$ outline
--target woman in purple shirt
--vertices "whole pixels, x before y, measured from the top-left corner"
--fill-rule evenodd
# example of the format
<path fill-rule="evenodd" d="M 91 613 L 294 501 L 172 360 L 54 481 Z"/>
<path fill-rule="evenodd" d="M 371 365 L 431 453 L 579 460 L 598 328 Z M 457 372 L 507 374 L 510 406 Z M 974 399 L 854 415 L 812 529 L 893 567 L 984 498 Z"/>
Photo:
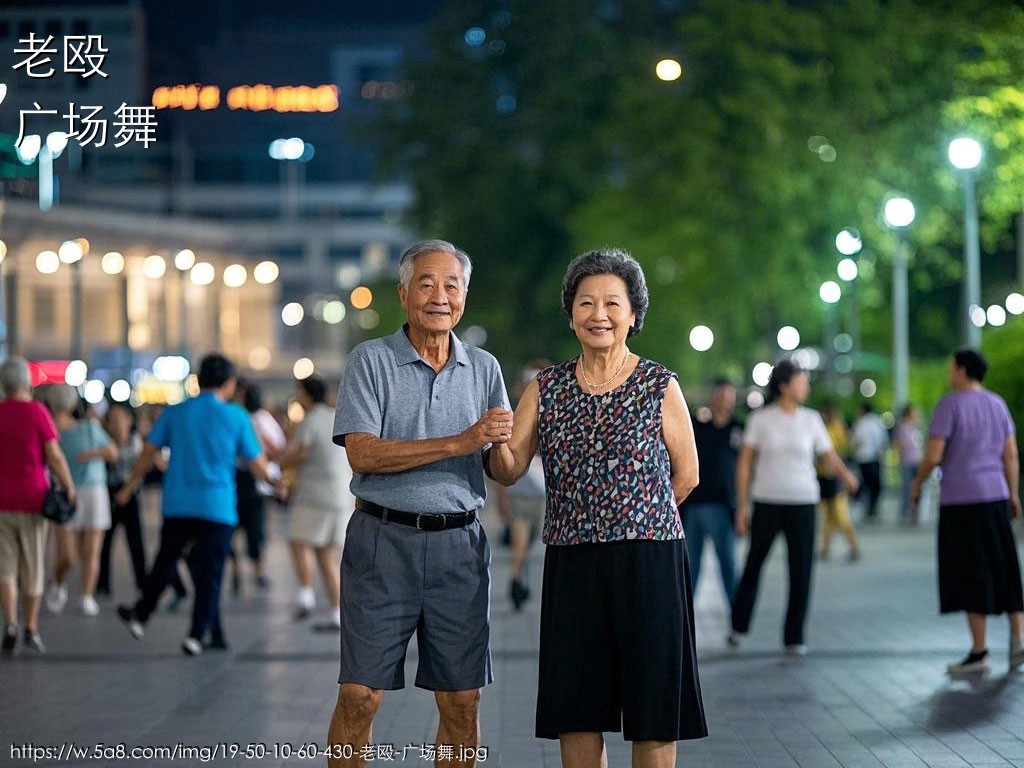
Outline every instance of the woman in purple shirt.
<path fill-rule="evenodd" d="M 1010 520 L 1022 511 L 1018 491 L 1019 469 L 1014 423 L 1004 400 L 981 385 L 989 364 L 980 351 L 962 347 L 954 352 L 949 371 L 949 382 L 953 390 L 938 403 L 933 414 L 927 446 L 911 491 L 915 505 L 919 499 L 922 485 L 936 465 L 942 467 L 938 548 L 940 613 L 966 611 L 972 639 L 972 649 L 962 661 L 947 666 L 950 674 L 987 671 L 986 615 L 1008 614 L 1011 629 L 1009 664 L 1011 669 L 1024 664 L 1024 649 L 1021 644 L 1024 604 L 1019 562 Z"/>

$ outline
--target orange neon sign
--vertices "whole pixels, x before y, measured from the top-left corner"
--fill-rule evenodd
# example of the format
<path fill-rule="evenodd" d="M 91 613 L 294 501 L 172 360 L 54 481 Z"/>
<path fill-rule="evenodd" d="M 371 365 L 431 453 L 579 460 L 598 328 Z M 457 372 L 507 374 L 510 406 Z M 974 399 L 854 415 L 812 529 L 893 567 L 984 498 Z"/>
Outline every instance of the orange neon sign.
<path fill-rule="evenodd" d="M 263 84 L 234 86 L 228 90 L 223 100 L 219 86 L 197 84 L 179 85 L 157 87 L 152 93 L 152 105 L 158 109 L 174 109 L 207 111 L 219 108 L 224 102 L 230 110 L 261 111 L 273 111 L 281 113 L 329 113 L 339 110 L 339 88 L 334 85 L 304 86 L 283 86 L 277 87 Z"/>

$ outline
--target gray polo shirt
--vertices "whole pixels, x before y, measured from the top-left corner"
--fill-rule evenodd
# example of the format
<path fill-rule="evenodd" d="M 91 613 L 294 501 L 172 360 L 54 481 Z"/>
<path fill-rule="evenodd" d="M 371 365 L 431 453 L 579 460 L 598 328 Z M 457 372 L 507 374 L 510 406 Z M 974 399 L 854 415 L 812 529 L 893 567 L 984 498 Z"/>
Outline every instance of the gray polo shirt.
<path fill-rule="evenodd" d="M 437 374 L 410 344 L 403 327 L 392 335 L 359 344 L 349 355 L 339 392 L 335 416 L 334 442 L 342 446 L 348 433 L 367 433 L 384 439 L 411 440 L 454 436 L 473 426 L 490 407 L 510 407 L 499 365 L 495 358 L 484 350 L 462 344 L 452 332 L 450 344 L 451 354 L 445 367 Z M 445 459 L 398 473 L 354 473 L 350 491 L 357 497 L 388 508 L 414 512 L 454 513 L 480 509 L 486 496 L 482 450 L 467 456 Z"/>

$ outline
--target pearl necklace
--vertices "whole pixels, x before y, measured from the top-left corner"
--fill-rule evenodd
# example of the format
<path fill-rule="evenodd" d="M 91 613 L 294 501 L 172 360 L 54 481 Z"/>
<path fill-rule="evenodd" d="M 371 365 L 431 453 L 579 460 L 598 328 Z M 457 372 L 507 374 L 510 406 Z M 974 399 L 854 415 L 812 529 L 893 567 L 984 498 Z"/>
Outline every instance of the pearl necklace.
<path fill-rule="evenodd" d="M 581 374 L 591 394 L 595 394 L 595 390 L 603 388 L 618 377 L 622 371 L 631 353 L 627 350 L 618 368 L 612 376 L 604 381 L 596 384 L 591 382 L 587 376 L 583 364 L 583 356 L 578 357 L 578 366 Z"/>

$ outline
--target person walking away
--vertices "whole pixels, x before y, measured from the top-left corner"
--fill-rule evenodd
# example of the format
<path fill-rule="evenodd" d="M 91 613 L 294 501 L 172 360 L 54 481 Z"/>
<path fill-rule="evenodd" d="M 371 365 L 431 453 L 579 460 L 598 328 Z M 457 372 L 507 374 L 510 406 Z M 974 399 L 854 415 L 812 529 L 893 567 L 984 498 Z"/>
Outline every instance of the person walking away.
<path fill-rule="evenodd" d="M 986 357 L 976 349 L 961 347 L 954 351 L 948 373 L 951 392 L 941 399 L 933 412 L 925 452 L 912 487 L 912 501 L 918 503 L 922 486 L 936 466 L 942 466 L 938 536 L 938 568 L 940 613 L 965 612 L 971 637 L 971 651 L 960 661 L 947 665 L 949 674 L 980 673 L 989 670 L 987 642 L 987 615 L 1008 614 L 1010 633 L 1008 663 L 1011 670 L 1024 665 L 1024 649 L 1021 642 L 1024 625 L 1024 599 L 1017 548 L 1010 521 L 1020 515 L 1019 462 L 1014 423 L 1004 399 L 982 386 L 989 366 Z"/>
<path fill-rule="evenodd" d="M 97 421 L 91 418 L 77 418 L 81 408 L 81 400 L 76 389 L 66 385 L 54 385 L 46 392 L 60 435 L 61 448 L 67 459 L 77 491 L 77 509 L 73 517 L 62 526 L 55 526 L 56 553 L 51 583 L 46 595 L 46 608 L 53 613 L 62 613 L 68 600 L 67 577 L 76 564 L 81 564 L 79 603 L 80 611 L 87 616 L 96 616 L 101 611 L 95 597 L 100 565 L 100 553 L 105 532 L 111 527 L 111 510 L 107 484 L 106 463 L 116 460 L 117 450 L 110 438 Z"/>
<path fill-rule="evenodd" d="M 892 442 L 898 453 L 901 484 L 901 503 L 900 508 L 901 522 L 915 526 L 918 522 L 918 508 L 912 501 L 912 493 L 913 483 L 923 456 L 923 439 L 919 423 L 919 412 L 913 405 L 909 404 L 904 407 L 894 433 Z"/>
<path fill-rule="evenodd" d="M 831 546 L 836 530 L 840 531 L 846 539 L 848 547 L 847 558 L 848 562 L 855 562 L 860 559 L 860 547 L 856 532 L 850 516 L 847 490 L 841 485 L 839 479 L 827 463 L 819 459 L 817 466 L 817 473 L 821 499 L 820 504 L 823 522 L 819 556 L 821 560 L 829 560 Z M 833 403 L 828 403 L 820 410 L 830 440 L 837 454 L 844 462 L 849 450 L 849 438 L 844 417 Z"/>
<path fill-rule="evenodd" d="M 72 503 L 76 502 L 76 487 L 65 457 L 60 447 L 57 428 L 50 413 L 43 404 L 32 400 L 30 370 L 27 361 L 17 356 L 8 356 L 0 365 L 0 435 L 5 436 L 0 442 L 0 604 L 4 625 L 0 647 L 5 655 L 14 654 L 18 637 L 18 599 L 20 590 L 23 628 L 23 648 L 38 654 L 45 653 L 45 646 L 38 630 L 38 620 L 45 579 L 45 545 L 50 523 L 40 514 L 49 488 L 48 469 L 67 493 Z"/>
<path fill-rule="evenodd" d="M 348 357 L 337 403 L 333 440 L 346 449 L 353 472 L 351 487 L 357 507 L 349 525 L 341 572 L 339 695 L 328 734 L 329 766 L 362 766 L 360 751 L 371 741 L 372 725 L 385 691 L 403 688 L 406 647 L 415 632 L 420 656 L 415 685 L 433 691 L 440 718 L 434 745 L 453 745 L 458 757 L 450 765 L 474 766 L 479 742 L 479 705 L 482 687 L 493 680 L 489 640 L 490 549 L 477 517 L 486 497 L 482 454 L 487 445 L 508 440 L 513 425 L 499 363 L 489 353 L 461 342 L 453 332 L 464 312 L 472 267 L 468 254 L 443 240 L 427 240 L 409 247 L 400 259 L 398 296 L 408 322 L 392 335 L 359 344 Z"/>
<path fill-rule="evenodd" d="M 851 440 L 854 460 L 857 464 L 861 475 L 861 484 L 859 496 L 864 504 L 864 518 L 867 523 L 877 522 L 878 504 L 882 489 L 882 463 L 889 440 L 887 431 L 883 421 L 875 412 L 870 402 L 864 401 L 860 407 L 860 414 L 853 426 Z"/>
<path fill-rule="evenodd" d="M 710 538 L 718 561 L 724 595 L 730 610 L 734 600 L 736 579 L 734 522 L 736 506 L 735 481 L 735 464 L 742 438 L 743 426 L 735 417 L 736 387 L 730 380 L 722 378 L 714 382 L 708 408 L 699 409 L 693 416 L 693 428 L 699 462 L 700 482 L 681 506 L 694 596 L 697 592 L 705 539 Z"/>
<path fill-rule="evenodd" d="M 815 461 L 820 457 L 852 492 L 857 489 L 857 481 L 834 450 L 821 416 L 803 405 L 810 392 L 808 374 L 791 360 L 783 360 L 774 366 L 768 385 L 768 406 L 749 415 L 737 464 L 737 532 L 742 535 L 750 531 L 750 543 L 732 614 L 732 630 L 727 639 L 730 646 L 737 647 L 751 625 L 762 569 L 777 535 L 782 532 L 787 544 L 789 587 L 782 642 L 788 655 L 806 655 L 805 625 L 809 607 L 813 567 L 815 515 L 820 492 L 815 471 Z"/>

